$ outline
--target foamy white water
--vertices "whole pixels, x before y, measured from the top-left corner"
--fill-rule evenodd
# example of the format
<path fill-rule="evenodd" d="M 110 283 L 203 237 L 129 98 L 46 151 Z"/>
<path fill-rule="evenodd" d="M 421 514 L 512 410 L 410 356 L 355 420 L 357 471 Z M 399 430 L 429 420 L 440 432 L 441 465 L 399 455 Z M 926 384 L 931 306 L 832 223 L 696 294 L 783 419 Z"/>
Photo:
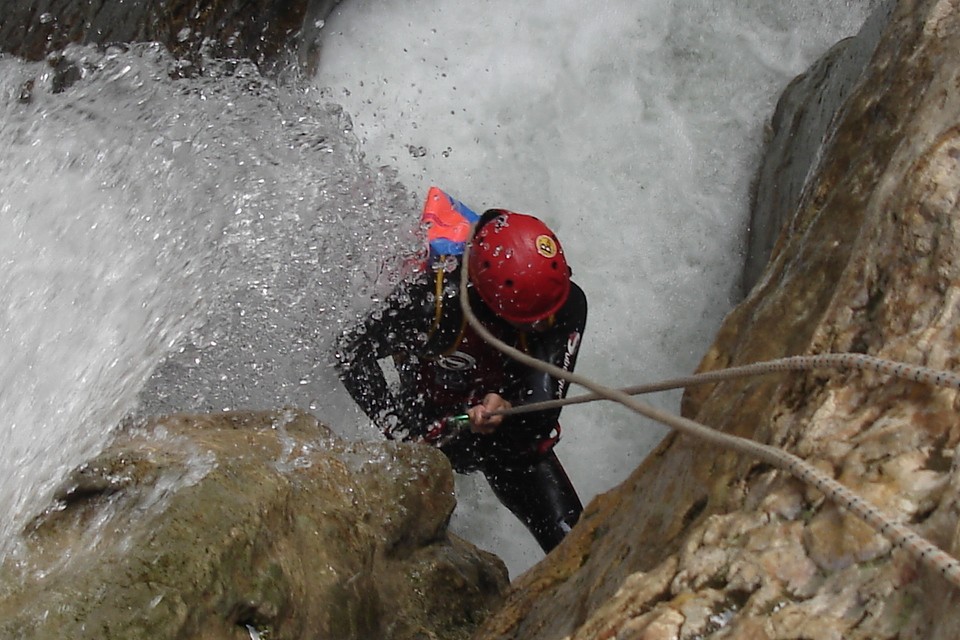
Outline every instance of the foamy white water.
<path fill-rule="evenodd" d="M 203 246 L 225 221 L 206 201 L 197 161 L 176 138 L 177 114 L 169 110 L 145 59 L 106 65 L 102 73 L 111 78 L 92 92 L 52 94 L 50 67 L 1 60 L 2 108 L 0 143 L 6 151 L 0 157 L 0 244 L 3 275 L 0 279 L 0 347 L 6 360 L 0 372 L 0 450 L 7 473 L 0 477 L 0 509 L 5 515 L 0 533 L 4 542 L 58 480 L 63 470 L 97 451 L 111 426 L 121 418 L 156 360 L 190 328 L 191 316 L 209 285 L 197 272 L 208 267 Z M 166 135 L 150 129 L 167 118 Z M 181 182 L 177 189 L 165 188 L 166 180 Z M 184 209 L 198 212 L 194 219 L 183 215 Z"/>
<path fill-rule="evenodd" d="M 577 370 L 616 387 L 692 372 L 709 345 L 723 316 L 735 303 L 747 222 L 749 185 L 757 166 L 764 126 L 782 89 L 830 46 L 859 29 L 875 2 L 818 0 L 788 3 L 755 0 L 735 3 L 612 0 L 590 3 L 556 0 L 519 3 L 506 0 L 352 0 L 341 5 L 324 27 L 320 69 L 314 81 L 353 116 L 355 129 L 370 163 L 397 167 L 401 182 L 421 196 L 435 183 L 478 210 L 497 205 L 542 216 L 556 229 L 570 258 L 576 280 L 587 291 L 591 312 Z M 666 431 L 615 406 L 592 404 L 564 410 L 564 438 L 557 450 L 585 502 L 625 479 Z M 523 527 L 497 503 L 480 479 L 458 478 L 460 505 L 453 525 L 460 534 L 504 557 L 514 576 L 542 557 Z M 680 394 L 675 391 L 650 400 L 660 407 L 678 411 Z"/>
<path fill-rule="evenodd" d="M 0 230 L 0 417 L 0 459 L 6 472 L 0 478 L 0 556 L 5 556 L 25 521 L 48 505 L 51 492 L 72 468 L 97 452 L 123 416 L 181 410 L 322 405 L 335 379 L 329 372 L 326 345 L 359 296 L 365 302 L 386 286 L 390 256 L 414 227 L 403 193 L 386 177 L 371 174 L 358 162 L 347 122 L 302 88 L 277 89 L 246 62 L 209 63 L 203 76 L 173 80 L 179 66 L 156 46 L 137 46 L 100 53 L 92 48 L 73 48 L 67 56 L 80 79 L 60 92 L 51 66 L 0 58 Z"/>

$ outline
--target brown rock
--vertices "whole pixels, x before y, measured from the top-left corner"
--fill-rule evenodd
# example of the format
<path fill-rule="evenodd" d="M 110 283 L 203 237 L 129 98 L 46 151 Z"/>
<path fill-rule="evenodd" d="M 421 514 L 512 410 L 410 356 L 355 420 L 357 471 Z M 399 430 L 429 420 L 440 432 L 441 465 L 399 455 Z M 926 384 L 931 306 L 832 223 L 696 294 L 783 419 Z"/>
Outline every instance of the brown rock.
<path fill-rule="evenodd" d="M 429 448 L 387 444 L 344 444 L 306 413 L 284 412 L 171 417 L 122 433 L 102 455 L 76 472 L 60 493 L 59 502 L 33 523 L 18 554 L 4 563 L 0 592 L 0 638 L 183 639 L 250 638 L 252 629 L 265 638 L 466 638 L 507 586 L 506 568 L 498 559 L 447 533 L 446 526 L 454 505 L 452 472 L 444 456 Z"/>

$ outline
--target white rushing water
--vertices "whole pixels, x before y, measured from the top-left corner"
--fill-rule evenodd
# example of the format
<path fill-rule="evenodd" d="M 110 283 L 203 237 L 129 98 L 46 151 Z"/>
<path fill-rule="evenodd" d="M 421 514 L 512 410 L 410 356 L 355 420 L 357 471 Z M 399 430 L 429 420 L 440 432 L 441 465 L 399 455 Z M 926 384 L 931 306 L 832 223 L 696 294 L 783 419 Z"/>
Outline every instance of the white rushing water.
<path fill-rule="evenodd" d="M 614 387 L 690 373 L 698 364 L 725 313 L 735 304 L 747 224 L 749 189 L 758 161 L 764 127 L 783 88 L 835 42 L 858 31 L 874 2 L 821 0 L 785 3 L 759 0 L 732 3 L 613 0 L 589 3 L 555 0 L 519 3 L 508 0 L 353 0 L 343 3 L 324 26 L 317 83 L 354 118 L 355 129 L 370 163 L 398 168 L 400 181 L 420 196 L 434 183 L 477 210 L 496 206 L 540 215 L 559 233 L 579 284 L 586 290 L 591 310 L 577 371 Z M 568 408 L 563 414 L 564 438 L 557 451 L 585 502 L 624 479 L 663 435 L 665 430 L 618 407 L 594 404 Z M 453 523 L 456 531 L 505 558 L 513 576 L 542 557 L 533 540 L 486 489 L 481 479 L 459 478 L 460 508 Z M 662 408 L 679 410 L 679 391 L 649 399 Z"/>
<path fill-rule="evenodd" d="M 126 415 L 237 408 L 317 407 L 337 381 L 328 366 L 328 343 L 352 308 L 389 287 L 385 274 L 397 246 L 414 241 L 409 203 L 393 182 L 366 170 L 357 160 L 354 141 L 337 108 L 324 107 L 308 90 L 276 88 L 246 62 L 210 63 L 202 76 L 172 80 L 182 69 L 156 46 L 139 45 L 100 53 L 91 48 L 72 48 L 63 67 L 80 79 L 58 92 L 60 74 L 47 65 L 0 59 L 0 243 L 0 346 L 6 362 L 0 373 L 0 456 L 7 472 L 0 479 L 0 551 L 8 551 L 13 533 L 48 502 L 50 494 L 70 469 L 98 451 L 115 425 Z"/>
<path fill-rule="evenodd" d="M 338 428 L 345 437 L 376 437 L 339 385 L 330 367 L 330 338 L 388 288 L 402 252 L 413 245 L 417 210 L 427 184 L 436 183 L 477 209 L 497 205 L 541 215 L 556 228 L 590 302 L 590 318 L 578 370 L 606 383 L 631 384 L 692 371 L 736 298 L 749 192 L 765 121 L 780 90 L 829 46 L 861 25 L 869 2 L 743 3 L 601 2 L 585 8 L 570 2 L 347 1 L 324 28 L 320 71 L 312 82 L 275 86 L 244 63 L 212 63 L 194 77 L 154 46 L 69 51 L 77 81 L 62 89 L 51 65 L 0 58 L 0 310 L 0 457 L 7 472 L 0 479 L 0 554 L 9 550 L 14 533 L 38 510 L 70 469 L 97 451 L 122 416 L 173 411 L 302 406 L 331 423 L 345 411 L 356 419 Z M 612 406 L 595 404 L 567 409 L 559 452 L 585 502 L 624 479 L 664 431 Z M 460 478 L 456 531 L 505 558 L 513 576 L 542 557 L 533 540 L 474 477 Z M 676 392 L 652 401 L 675 411 L 680 399 Z M 352 125 L 329 102 L 344 104 Z"/>

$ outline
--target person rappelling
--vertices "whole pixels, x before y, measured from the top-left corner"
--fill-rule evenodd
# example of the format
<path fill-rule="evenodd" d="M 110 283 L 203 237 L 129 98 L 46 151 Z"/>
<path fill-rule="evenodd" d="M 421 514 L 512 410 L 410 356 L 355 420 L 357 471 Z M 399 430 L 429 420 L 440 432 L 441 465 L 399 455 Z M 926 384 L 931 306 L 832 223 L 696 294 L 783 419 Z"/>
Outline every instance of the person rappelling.
<path fill-rule="evenodd" d="M 427 229 L 429 253 L 422 269 L 401 282 L 383 302 L 341 336 L 337 350 L 337 372 L 352 398 L 387 438 L 429 444 L 442 450 L 458 473 L 482 472 L 498 499 L 524 523 L 546 553 L 555 547 L 579 519 L 583 506 L 554 449 L 560 437 L 559 408 L 508 416 L 500 413 L 513 407 L 566 397 L 567 382 L 519 363 L 487 344 L 468 324 L 460 306 L 458 286 L 466 243 L 470 243 L 467 292 L 471 308 L 490 333 L 527 354 L 572 372 L 574 368 L 587 318 L 587 296 L 573 281 L 561 244 L 552 230 L 535 216 L 492 208 L 479 215 L 434 186 L 428 192 L 422 218 Z M 398 388 L 391 389 L 379 361 L 391 358 L 400 378 Z"/>

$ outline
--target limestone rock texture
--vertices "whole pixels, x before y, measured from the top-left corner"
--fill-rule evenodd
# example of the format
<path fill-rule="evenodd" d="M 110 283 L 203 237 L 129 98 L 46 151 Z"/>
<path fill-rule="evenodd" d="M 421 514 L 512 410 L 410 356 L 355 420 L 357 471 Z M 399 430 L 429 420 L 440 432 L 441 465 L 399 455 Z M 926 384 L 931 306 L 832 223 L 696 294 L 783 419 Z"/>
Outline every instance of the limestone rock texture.
<path fill-rule="evenodd" d="M 960 590 L 789 474 L 741 455 L 673 434 L 619 487 L 593 500 L 570 536 L 544 561 L 514 581 L 504 606 L 481 626 L 475 639 L 674 639 L 715 638 L 776 639 L 943 639 L 960 637 Z M 744 301 L 729 314 L 699 369 L 705 371 L 792 355 L 850 351 L 952 371 L 960 370 L 960 4 L 954 0 L 902 0 L 893 7 L 866 66 L 829 120 L 809 178 L 797 192 L 795 212 L 778 235 L 768 264 Z M 684 395 L 683 415 L 723 431 L 785 448 L 810 462 L 956 557 L 960 554 L 960 472 L 956 455 L 960 432 L 957 392 L 856 370 L 779 373 L 692 388 Z M 822 95 L 813 94 L 796 108 L 821 108 Z M 783 114 L 780 123 L 797 123 L 801 114 Z M 783 158 L 767 157 L 766 163 L 789 165 Z M 764 179 L 779 180 L 775 170 Z"/>
<path fill-rule="evenodd" d="M 452 470 L 443 455 L 431 448 L 385 443 L 344 443 L 308 414 L 291 411 L 172 416 L 122 430 L 103 453 L 76 471 L 60 490 L 57 503 L 32 522 L 17 553 L 0 564 L 0 637 L 7 639 L 245 639 L 467 639 L 481 618 L 500 601 L 509 579 L 503 562 L 446 532 L 454 503 Z"/>

